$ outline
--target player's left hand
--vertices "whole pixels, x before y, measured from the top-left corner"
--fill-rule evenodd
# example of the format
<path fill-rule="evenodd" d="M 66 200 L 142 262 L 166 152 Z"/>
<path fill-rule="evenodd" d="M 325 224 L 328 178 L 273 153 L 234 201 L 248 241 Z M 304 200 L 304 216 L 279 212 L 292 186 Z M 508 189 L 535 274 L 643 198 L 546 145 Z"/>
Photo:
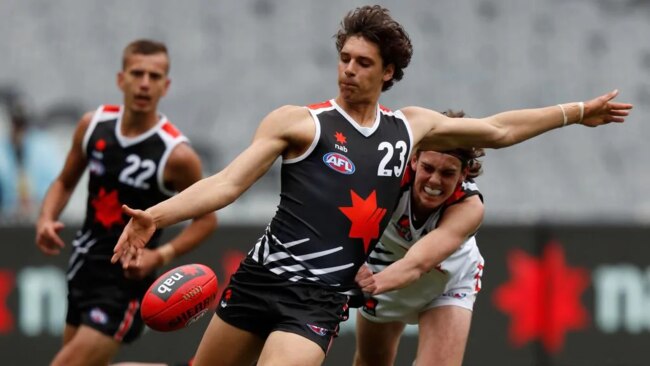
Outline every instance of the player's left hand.
<path fill-rule="evenodd" d="M 355 277 L 355 281 L 364 293 L 368 293 L 373 294 L 376 289 L 376 285 L 373 274 L 369 267 L 364 263 L 360 268 Z"/>
<path fill-rule="evenodd" d="M 161 258 L 157 251 L 146 248 L 143 248 L 140 252 L 139 256 L 131 259 L 131 262 L 127 264 L 126 269 L 124 269 L 124 274 L 126 278 L 133 279 L 142 279 L 155 269 L 161 265 Z"/>
<path fill-rule="evenodd" d="M 629 114 L 629 110 L 633 108 L 633 104 L 614 102 L 613 99 L 619 94 L 618 89 L 588 101 L 584 103 L 584 114 L 581 124 L 591 127 L 595 127 L 612 122 L 622 123 Z"/>

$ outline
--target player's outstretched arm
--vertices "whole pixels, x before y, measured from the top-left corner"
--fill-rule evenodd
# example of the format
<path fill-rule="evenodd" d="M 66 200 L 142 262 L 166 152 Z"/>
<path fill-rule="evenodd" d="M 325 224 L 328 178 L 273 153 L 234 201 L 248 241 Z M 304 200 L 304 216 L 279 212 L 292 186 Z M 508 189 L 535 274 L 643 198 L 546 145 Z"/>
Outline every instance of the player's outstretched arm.
<path fill-rule="evenodd" d="M 128 224 L 115 247 L 112 262 L 114 263 L 124 255 L 128 256 L 137 254 L 136 248 L 143 248 L 151 234 L 143 241 L 145 237 L 140 235 L 182 221 L 218 210 L 230 204 L 242 194 L 270 168 L 278 156 L 298 145 L 295 129 L 301 127 L 305 118 L 310 118 L 308 112 L 303 108 L 287 106 L 270 113 L 261 123 L 250 146 L 221 171 L 209 177 L 200 180 L 178 194 L 142 212 L 132 211 L 139 214 L 134 225 Z M 131 259 L 124 257 L 121 262 L 127 262 Z"/>
<path fill-rule="evenodd" d="M 365 288 L 361 287 L 364 291 L 375 295 L 405 287 L 416 281 L 424 274 L 432 270 L 439 264 L 457 250 L 463 242 L 478 229 L 482 222 L 484 211 L 483 204 L 478 196 L 473 196 L 461 202 L 447 208 L 438 227 L 421 238 L 409 249 L 404 257 L 385 268 L 384 270 L 373 275 L 374 284 L 364 278 Z"/>
<path fill-rule="evenodd" d="M 623 123 L 633 105 L 626 103 L 613 102 L 619 91 L 615 90 L 585 102 L 568 103 L 536 109 L 526 109 L 503 112 L 492 116 L 480 119 L 467 118 L 466 121 L 458 121 L 458 118 L 449 118 L 434 111 L 417 107 L 407 107 L 402 110 L 412 125 L 416 142 L 420 142 L 420 149 L 437 150 L 442 151 L 458 147 L 476 147 L 499 148 L 510 146 L 556 128 L 572 124 L 581 124 L 591 127 L 595 127 L 613 122 Z"/>
<path fill-rule="evenodd" d="M 190 224 L 185 227 L 177 236 L 158 248 L 151 250 L 145 248 L 136 259 L 126 263 L 122 263 L 123 267 L 128 268 L 126 276 L 130 278 L 142 278 L 158 267 L 168 264 L 173 258 L 180 256 L 196 247 L 217 227 L 216 213 L 211 212 L 193 218 Z M 202 178 L 201 163 L 199 157 L 189 144 L 181 143 L 174 148 L 165 166 L 164 177 L 165 183 L 179 193 Z"/>
<path fill-rule="evenodd" d="M 38 248 L 44 253 L 48 255 L 54 255 L 59 254 L 64 244 L 58 233 L 65 225 L 57 219 L 67 204 L 76 186 L 86 167 L 86 159 L 82 149 L 82 144 L 84 136 L 92 119 L 93 112 L 87 112 L 80 120 L 75 130 L 70 150 L 67 155 L 66 160 L 61 172 L 51 185 L 43 200 L 36 226 L 36 243 Z"/>

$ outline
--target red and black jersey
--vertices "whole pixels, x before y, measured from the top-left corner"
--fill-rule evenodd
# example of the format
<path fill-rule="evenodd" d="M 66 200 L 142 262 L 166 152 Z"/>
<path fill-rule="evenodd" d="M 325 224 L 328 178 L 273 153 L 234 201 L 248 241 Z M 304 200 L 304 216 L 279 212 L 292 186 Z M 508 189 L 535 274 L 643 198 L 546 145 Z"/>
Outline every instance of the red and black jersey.
<path fill-rule="evenodd" d="M 86 157 L 89 171 L 86 217 L 82 228 L 78 233 L 73 243 L 74 250 L 70 262 L 68 277 L 72 278 L 85 263 L 92 262 L 92 266 L 110 265 L 110 258 L 118 238 L 129 219 L 121 210 L 122 203 L 136 209 L 145 209 L 172 196 L 175 192 L 164 186 L 163 177 L 164 167 L 174 147 L 187 140 L 162 114 L 157 124 L 137 137 L 127 137 L 120 134 L 123 106 L 102 105 L 97 109 L 85 134 L 82 147 Z M 160 232 L 156 232 L 148 247 L 156 247 Z"/>
<path fill-rule="evenodd" d="M 302 156 L 283 161 L 281 176 L 281 202 L 266 232 L 249 255 L 271 271 L 292 281 L 310 281 L 321 284 L 345 289 L 354 287 L 354 278 L 359 267 L 375 245 L 391 217 L 400 194 L 400 184 L 412 147 L 412 132 L 402 112 L 393 112 L 382 106 L 378 106 L 375 121 L 372 127 L 361 127 L 333 100 L 308 107 L 316 126 L 316 132 L 312 144 Z"/>

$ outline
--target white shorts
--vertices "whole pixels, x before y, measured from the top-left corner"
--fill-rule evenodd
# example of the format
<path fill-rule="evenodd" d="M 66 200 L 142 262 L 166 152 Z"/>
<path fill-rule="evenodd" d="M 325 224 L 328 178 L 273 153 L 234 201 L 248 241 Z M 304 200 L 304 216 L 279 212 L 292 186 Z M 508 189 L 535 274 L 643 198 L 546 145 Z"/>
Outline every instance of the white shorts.
<path fill-rule="evenodd" d="M 419 314 L 429 309 L 441 306 L 458 306 L 472 311 L 476 297 L 481 287 L 481 279 L 484 265 L 484 261 L 473 238 L 471 238 L 453 254 L 434 269 L 424 275 L 414 283 L 404 288 L 374 296 L 366 300 L 365 304 L 359 313 L 367 319 L 379 323 L 395 321 L 399 321 L 411 324 L 417 324 Z M 386 266 L 368 265 L 373 272 L 381 271 Z"/>

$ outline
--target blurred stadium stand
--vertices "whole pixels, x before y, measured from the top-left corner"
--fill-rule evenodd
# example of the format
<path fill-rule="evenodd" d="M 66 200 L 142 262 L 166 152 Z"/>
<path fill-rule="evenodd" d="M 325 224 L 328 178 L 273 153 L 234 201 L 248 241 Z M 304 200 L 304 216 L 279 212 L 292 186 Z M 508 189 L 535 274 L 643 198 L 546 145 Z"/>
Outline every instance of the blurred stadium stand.
<path fill-rule="evenodd" d="M 622 91 L 619 99 L 637 105 L 625 126 L 609 126 L 592 130 L 574 126 L 508 149 L 487 152 L 484 175 L 478 181 L 486 198 L 488 223 L 588 222 L 650 222 L 650 200 L 644 191 L 650 182 L 650 170 L 644 167 L 650 152 L 650 125 L 644 120 L 650 109 L 650 47 L 646 41 L 650 30 L 650 0 L 557 0 L 409 1 L 379 1 L 388 7 L 411 34 L 416 52 L 403 80 L 383 96 L 381 103 L 393 109 L 414 104 L 441 110 L 449 108 L 463 109 L 471 116 L 485 116 L 507 109 L 540 106 L 590 98 L 617 87 Z M 17 85 L 29 98 L 36 111 L 45 111 L 64 101 L 73 101 L 89 110 L 102 103 L 118 103 L 122 100 L 114 82 L 123 46 L 134 38 L 149 37 L 165 41 L 171 50 L 172 89 L 160 108 L 193 140 L 206 161 L 206 173 L 220 169 L 248 144 L 258 123 L 265 114 L 283 104 L 304 105 L 336 96 L 336 54 L 333 37 L 342 16 L 362 1 L 283 1 L 183 2 L 151 0 L 116 4 L 100 1 L 61 0 L 54 3 L 12 0 L 0 2 L 0 13 L 7 14 L 0 25 L 0 85 Z M 237 204 L 223 211 L 224 221 L 265 222 L 274 211 L 278 198 L 277 163 L 273 174 L 265 178 Z M 72 207 L 65 212 L 68 219 L 76 220 L 84 213 Z"/>

